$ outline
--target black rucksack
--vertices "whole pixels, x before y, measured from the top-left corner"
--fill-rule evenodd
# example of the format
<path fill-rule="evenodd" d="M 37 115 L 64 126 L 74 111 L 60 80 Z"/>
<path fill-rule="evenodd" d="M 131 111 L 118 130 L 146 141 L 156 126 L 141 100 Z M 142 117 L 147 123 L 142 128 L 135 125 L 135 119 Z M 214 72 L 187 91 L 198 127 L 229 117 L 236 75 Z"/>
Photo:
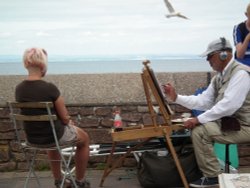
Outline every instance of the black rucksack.
<path fill-rule="evenodd" d="M 157 153 L 153 152 L 144 152 L 141 157 L 140 160 L 137 175 L 139 181 L 142 187 L 147 188 L 160 188 L 179 187 L 183 187 L 183 184 L 171 154 L 164 156 L 157 156 Z M 202 177 L 202 174 L 198 167 L 194 153 L 192 148 L 188 150 L 184 150 L 180 153 L 178 153 L 178 157 L 188 182 L 194 181 Z"/>

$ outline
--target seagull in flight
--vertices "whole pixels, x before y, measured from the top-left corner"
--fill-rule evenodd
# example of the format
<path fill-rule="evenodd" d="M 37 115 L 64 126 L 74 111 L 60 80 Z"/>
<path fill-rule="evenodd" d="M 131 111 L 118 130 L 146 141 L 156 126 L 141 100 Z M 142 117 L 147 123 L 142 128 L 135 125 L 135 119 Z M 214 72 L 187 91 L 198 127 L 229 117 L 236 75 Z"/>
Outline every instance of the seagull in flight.
<path fill-rule="evenodd" d="M 165 4 L 166 5 L 168 10 L 170 14 L 167 14 L 166 16 L 167 18 L 176 17 L 174 16 L 179 17 L 184 19 L 188 19 L 188 18 L 180 13 L 181 12 L 176 12 L 171 4 L 168 0 L 164 0 Z"/>

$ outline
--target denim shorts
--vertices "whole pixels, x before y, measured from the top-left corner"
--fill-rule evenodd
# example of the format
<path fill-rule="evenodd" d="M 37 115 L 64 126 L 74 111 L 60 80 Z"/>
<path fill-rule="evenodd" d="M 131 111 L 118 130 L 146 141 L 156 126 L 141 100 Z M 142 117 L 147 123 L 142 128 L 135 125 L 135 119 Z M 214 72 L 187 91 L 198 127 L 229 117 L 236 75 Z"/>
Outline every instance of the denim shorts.
<path fill-rule="evenodd" d="M 61 145 L 63 145 L 72 141 L 76 141 L 77 140 L 77 136 L 76 127 L 71 125 L 66 125 L 64 129 L 64 133 L 62 137 L 60 138 L 59 143 Z"/>

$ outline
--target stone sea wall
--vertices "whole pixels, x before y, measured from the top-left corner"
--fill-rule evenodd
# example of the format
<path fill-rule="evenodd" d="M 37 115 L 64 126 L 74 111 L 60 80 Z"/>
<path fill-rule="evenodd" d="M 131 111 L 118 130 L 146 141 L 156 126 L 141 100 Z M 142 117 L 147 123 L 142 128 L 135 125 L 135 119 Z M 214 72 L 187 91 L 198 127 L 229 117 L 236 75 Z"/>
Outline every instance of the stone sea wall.
<path fill-rule="evenodd" d="M 70 114 L 78 123 L 78 126 L 88 132 L 92 144 L 107 143 L 111 143 L 110 130 L 113 123 L 113 111 L 115 107 L 121 108 L 121 114 L 124 126 L 132 126 L 136 124 L 152 124 L 150 114 L 149 114 L 144 91 L 140 73 L 128 73 L 126 74 L 100 74 L 48 75 L 45 79 L 54 83 L 58 86 L 64 99 Z M 12 76 L 0 76 L 0 165 L 0 171 L 17 170 L 23 170 L 27 168 L 25 164 L 25 158 L 18 149 L 15 142 L 15 136 L 12 124 L 9 119 L 9 111 L 6 105 L 6 101 L 14 101 L 14 91 L 15 87 L 21 80 L 25 79 L 25 76 Z M 164 83 L 171 82 L 176 88 L 178 93 L 188 95 L 193 94 L 198 87 L 202 87 L 207 85 L 207 73 L 203 72 L 189 73 L 156 73 L 159 83 Z M 250 150 L 248 145 L 239 145 L 240 163 L 241 166 L 250 166 Z M 89 167 L 97 167 L 105 161 L 106 157 L 90 157 Z M 189 110 L 177 105 L 170 103 L 171 108 L 176 112 L 174 116 L 178 116 L 184 112 L 190 112 Z M 132 157 L 126 160 L 124 166 L 131 166 L 135 165 L 135 159 Z M 46 164 L 39 163 L 38 166 L 42 170 Z M 41 154 L 41 157 L 46 157 L 46 154 Z M 162 118 L 159 116 L 159 122 Z"/>

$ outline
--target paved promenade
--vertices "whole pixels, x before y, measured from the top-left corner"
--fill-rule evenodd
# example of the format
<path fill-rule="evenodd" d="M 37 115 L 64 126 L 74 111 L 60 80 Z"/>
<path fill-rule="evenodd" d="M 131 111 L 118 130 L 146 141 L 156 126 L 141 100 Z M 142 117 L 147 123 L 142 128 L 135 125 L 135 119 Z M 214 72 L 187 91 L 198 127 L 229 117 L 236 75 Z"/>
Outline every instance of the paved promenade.
<path fill-rule="evenodd" d="M 103 187 L 106 188 L 142 188 L 139 183 L 136 176 L 136 170 L 135 168 L 131 169 L 127 169 L 122 168 L 112 171 L 110 174 L 105 180 Z M 25 172 L 7 172 L 3 173 L 0 173 L 0 188 L 23 188 L 26 174 Z M 103 170 L 96 170 L 88 169 L 87 174 L 87 178 L 91 183 L 91 188 L 98 188 L 103 172 Z M 50 171 L 45 171 L 41 172 L 38 172 L 41 181 L 42 187 L 47 188 L 53 188 L 54 186 L 53 184 L 54 182 Z M 34 188 L 38 187 L 34 179 L 31 179 L 31 180 L 29 184 L 29 188 Z M 242 168 L 238 170 L 241 173 L 250 173 L 250 169 L 248 168 Z M 218 186 L 214 186 L 216 187 L 210 187 L 213 188 L 218 188 Z"/>
<path fill-rule="evenodd" d="M 106 179 L 104 183 L 104 188 L 141 188 L 136 176 L 136 169 L 117 169 L 111 172 L 111 173 Z M 8 172 L 4 173 L 0 173 L 0 188 L 23 188 L 26 173 L 24 172 Z M 96 170 L 88 169 L 87 174 L 87 178 L 90 182 L 91 184 L 91 188 L 98 188 L 102 176 L 103 170 Z M 54 182 L 50 171 L 47 171 L 43 172 L 39 172 L 40 179 L 41 181 L 42 187 L 47 188 L 53 188 L 54 186 Z M 29 184 L 29 188 L 34 188 L 38 187 L 34 179 L 32 179 Z"/>

